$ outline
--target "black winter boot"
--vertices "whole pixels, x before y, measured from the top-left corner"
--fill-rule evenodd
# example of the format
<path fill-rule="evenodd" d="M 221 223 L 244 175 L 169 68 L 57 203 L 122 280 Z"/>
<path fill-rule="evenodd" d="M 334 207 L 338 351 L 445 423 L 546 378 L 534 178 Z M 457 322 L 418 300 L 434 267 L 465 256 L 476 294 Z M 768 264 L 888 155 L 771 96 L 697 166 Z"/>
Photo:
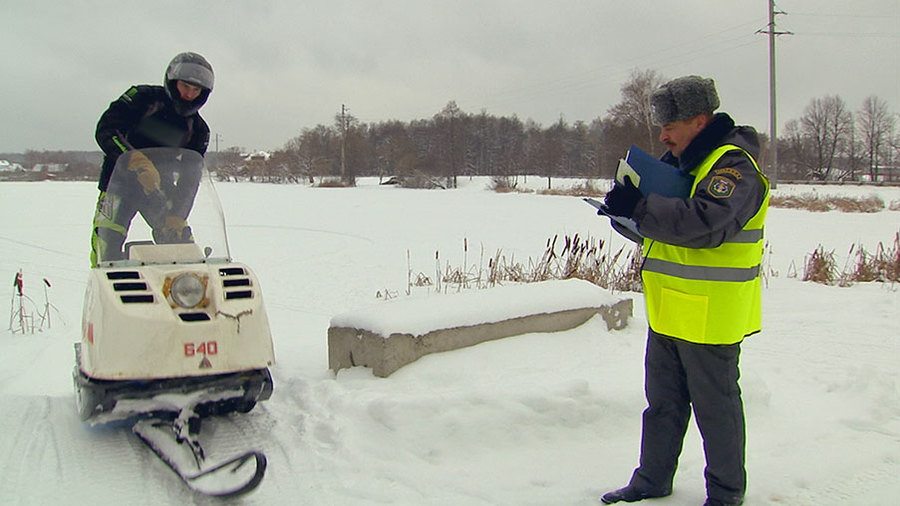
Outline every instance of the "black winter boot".
<path fill-rule="evenodd" d="M 664 497 L 671 494 L 671 490 L 660 492 L 645 490 L 640 489 L 631 485 L 626 486 L 626 487 L 606 493 L 601 497 L 601 501 L 605 504 L 613 504 L 621 501 L 628 502 L 636 502 L 646 499 Z"/>
<path fill-rule="evenodd" d="M 710 498 L 705 501 L 704 506 L 739 506 L 744 503 L 742 501 L 736 502 L 724 502 L 720 500 Z"/>

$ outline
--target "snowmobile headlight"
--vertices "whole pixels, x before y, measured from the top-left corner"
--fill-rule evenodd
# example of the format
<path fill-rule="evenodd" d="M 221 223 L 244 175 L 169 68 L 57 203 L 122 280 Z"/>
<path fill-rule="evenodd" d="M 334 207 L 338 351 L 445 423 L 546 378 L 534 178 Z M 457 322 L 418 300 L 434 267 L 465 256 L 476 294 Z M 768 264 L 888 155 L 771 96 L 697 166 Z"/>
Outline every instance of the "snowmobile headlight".
<path fill-rule="evenodd" d="M 193 308 L 200 304 L 205 298 L 205 283 L 197 275 L 190 273 L 185 273 L 178 276 L 172 281 L 171 290 L 171 296 L 173 301 L 183 308 Z"/>

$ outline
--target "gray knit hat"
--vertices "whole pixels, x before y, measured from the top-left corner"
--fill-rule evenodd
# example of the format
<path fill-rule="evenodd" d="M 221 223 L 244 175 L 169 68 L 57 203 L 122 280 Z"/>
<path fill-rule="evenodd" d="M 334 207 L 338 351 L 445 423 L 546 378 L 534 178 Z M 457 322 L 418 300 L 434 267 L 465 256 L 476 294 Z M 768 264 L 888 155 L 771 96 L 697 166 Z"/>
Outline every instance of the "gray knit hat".
<path fill-rule="evenodd" d="M 651 95 L 652 121 L 659 125 L 675 121 L 685 120 L 702 114 L 713 113 L 720 105 L 714 82 L 714 80 L 694 75 L 674 79 L 664 84 Z"/>

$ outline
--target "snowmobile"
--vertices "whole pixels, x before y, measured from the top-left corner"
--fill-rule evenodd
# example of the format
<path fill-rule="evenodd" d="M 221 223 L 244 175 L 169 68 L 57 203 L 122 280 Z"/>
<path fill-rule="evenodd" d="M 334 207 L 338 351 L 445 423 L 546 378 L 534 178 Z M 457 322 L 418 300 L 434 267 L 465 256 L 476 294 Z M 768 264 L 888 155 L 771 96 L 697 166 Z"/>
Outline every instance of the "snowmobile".
<path fill-rule="evenodd" d="M 179 475 L 192 490 L 208 495 L 229 496 L 251 491 L 261 481 L 266 465 L 265 455 L 253 450 L 221 463 L 209 465 L 198 439 L 202 420 L 208 417 L 252 410 L 256 404 L 269 398 L 274 390 L 269 369 L 274 363 L 273 345 L 259 282 L 248 266 L 231 260 L 222 209 L 201 155 L 188 149 L 152 148 L 123 153 L 118 159 L 101 205 L 114 224 L 122 212 L 134 217 L 125 237 L 107 242 L 91 270 L 85 294 L 80 342 L 75 344 L 76 364 L 73 373 L 78 416 L 90 425 L 133 422 L 132 430 Z M 155 170 L 155 184 L 148 193 L 140 162 L 149 161 Z M 174 214 L 178 228 L 166 229 Z"/>

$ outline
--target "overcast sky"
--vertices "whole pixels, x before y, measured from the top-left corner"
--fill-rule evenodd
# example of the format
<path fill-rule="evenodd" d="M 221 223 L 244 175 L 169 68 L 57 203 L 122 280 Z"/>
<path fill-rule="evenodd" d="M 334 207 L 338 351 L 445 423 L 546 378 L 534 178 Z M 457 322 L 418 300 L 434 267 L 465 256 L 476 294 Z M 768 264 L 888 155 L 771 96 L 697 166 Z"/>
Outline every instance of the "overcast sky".
<path fill-rule="evenodd" d="M 620 100 L 620 88 L 634 69 L 656 71 L 668 79 L 695 73 L 716 79 L 723 109 L 739 121 L 769 132 L 768 37 L 755 32 L 767 29 L 768 0 L 591 1 L 535 0 L 400 0 L 115 1 L 1 0 L 0 153 L 33 150 L 97 150 L 93 135 L 97 120 L 108 104 L 133 84 L 160 84 L 167 64 L 177 52 L 198 51 L 212 63 L 217 78 L 214 92 L 201 112 L 213 131 L 212 149 L 238 146 L 251 150 L 279 148 L 305 128 L 332 123 L 343 103 L 362 122 L 431 118 L 453 99 L 465 113 L 519 116 L 548 126 L 562 117 L 569 123 L 594 120 Z M 778 130 L 790 119 L 798 119 L 812 98 L 840 95 L 852 111 L 860 110 L 864 97 L 874 94 L 887 102 L 892 112 L 900 112 L 900 2 L 895 0 L 778 0 L 777 30 L 794 32 L 777 39 Z"/>

